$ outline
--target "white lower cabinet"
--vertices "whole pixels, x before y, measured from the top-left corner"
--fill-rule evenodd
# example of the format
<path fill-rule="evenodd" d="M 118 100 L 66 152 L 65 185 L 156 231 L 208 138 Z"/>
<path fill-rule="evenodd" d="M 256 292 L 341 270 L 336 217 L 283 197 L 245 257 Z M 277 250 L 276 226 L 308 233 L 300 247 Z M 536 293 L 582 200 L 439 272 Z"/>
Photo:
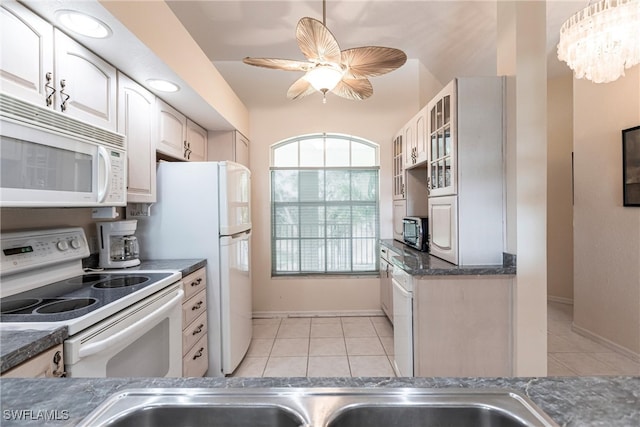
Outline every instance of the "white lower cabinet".
<path fill-rule="evenodd" d="M 389 249 L 381 245 L 380 252 L 379 266 L 380 282 L 380 299 L 381 307 L 383 311 L 393 324 L 393 303 L 391 279 L 391 272 L 393 268 L 389 261 Z"/>
<path fill-rule="evenodd" d="M 506 377 L 514 375 L 514 362 L 513 345 L 514 341 L 513 314 L 514 277 L 509 275 L 496 275 L 494 276 L 433 276 L 426 278 L 414 278 L 413 284 L 414 308 L 414 340 L 415 376 L 426 377 Z"/>
<path fill-rule="evenodd" d="M 49 378 L 62 377 L 64 374 L 63 345 L 59 344 L 18 365 L 3 373 L 2 378 L 38 378 L 45 377 Z"/>
<path fill-rule="evenodd" d="M 183 366 L 182 371 L 183 377 L 202 377 L 208 370 L 207 314 L 206 285 L 206 268 L 202 268 L 191 274 L 183 278 L 183 285 L 185 294 L 182 311 L 183 315 L 183 335 L 182 339 L 183 349 Z"/>

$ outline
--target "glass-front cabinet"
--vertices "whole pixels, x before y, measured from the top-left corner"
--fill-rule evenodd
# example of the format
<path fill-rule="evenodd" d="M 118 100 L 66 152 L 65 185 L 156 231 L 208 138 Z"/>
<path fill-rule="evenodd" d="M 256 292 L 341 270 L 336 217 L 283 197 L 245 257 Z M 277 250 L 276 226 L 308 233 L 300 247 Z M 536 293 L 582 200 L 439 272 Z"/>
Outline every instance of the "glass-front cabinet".
<path fill-rule="evenodd" d="M 454 119 L 455 115 L 455 79 L 435 98 L 428 104 L 429 116 L 429 135 L 428 139 L 429 151 L 428 184 L 431 196 L 450 195 L 457 193 L 456 170 L 456 140 Z"/>
<path fill-rule="evenodd" d="M 405 199 L 405 191 L 404 150 L 404 145 L 402 131 L 394 139 L 392 144 L 393 152 L 392 164 L 393 184 L 393 200 L 400 200 Z"/>

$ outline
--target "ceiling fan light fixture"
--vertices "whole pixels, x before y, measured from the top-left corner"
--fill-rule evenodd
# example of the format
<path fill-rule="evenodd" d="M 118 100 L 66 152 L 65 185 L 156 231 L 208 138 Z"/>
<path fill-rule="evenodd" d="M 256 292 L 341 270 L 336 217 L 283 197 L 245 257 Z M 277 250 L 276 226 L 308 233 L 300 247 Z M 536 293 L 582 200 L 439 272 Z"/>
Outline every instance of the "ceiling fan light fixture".
<path fill-rule="evenodd" d="M 307 72 L 304 78 L 318 91 L 324 93 L 333 90 L 340 80 L 342 79 L 344 72 L 337 67 L 330 65 L 318 65 Z"/>

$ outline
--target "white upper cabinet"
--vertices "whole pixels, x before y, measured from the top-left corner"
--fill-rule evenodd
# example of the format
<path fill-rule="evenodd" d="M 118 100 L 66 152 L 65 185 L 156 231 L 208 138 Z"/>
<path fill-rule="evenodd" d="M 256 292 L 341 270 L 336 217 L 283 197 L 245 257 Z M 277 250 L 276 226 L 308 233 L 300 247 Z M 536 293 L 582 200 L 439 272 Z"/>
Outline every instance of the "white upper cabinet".
<path fill-rule="evenodd" d="M 392 160 L 393 198 L 395 200 L 400 200 L 405 199 L 405 174 L 404 165 L 405 161 L 404 157 L 405 147 L 403 139 L 403 132 L 400 132 L 394 139 L 392 143 Z"/>
<path fill-rule="evenodd" d="M 55 43 L 55 77 L 57 82 L 56 103 L 56 109 L 88 123 L 115 131 L 117 127 L 116 109 L 117 89 L 117 80 L 116 69 L 111 65 L 57 29 L 54 31 Z"/>
<path fill-rule="evenodd" d="M 415 130 L 415 125 L 412 120 L 406 124 L 403 130 L 404 154 L 404 164 L 405 168 L 412 164 L 411 157 L 413 152 L 414 154 L 416 149 Z"/>
<path fill-rule="evenodd" d="M 504 102 L 504 77 L 467 77 L 454 79 L 430 104 L 430 135 L 431 157 L 429 163 L 429 181 L 431 185 L 429 203 L 430 254 L 459 265 L 490 265 L 501 264 L 504 248 L 504 219 L 505 205 L 504 182 L 505 177 L 503 108 Z"/>
<path fill-rule="evenodd" d="M 242 164 L 248 168 L 250 167 L 249 154 L 250 143 L 248 138 L 235 130 L 233 131 L 215 131 L 209 132 L 208 160 L 220 161 L 227 160 Z"/>
<path fill-rule="evenodd" d="M 451 113 L 456 110 L 456 80 L 452 80 L 427 106 L 429 113 L 429 127 L 428 142 L 430 154 L 429 158 L 428 179 L 430 195 L 435 196 L 457 194 L 457 177 L 456 160 L 457 130 L 455 121 L 456 115 Z"/>
<path fill-rule="evenodd" d="M 159 130 L 156 150 L 161 153 L 179 159 L 185 159 L 186 155 L 186 116 L 161 100 L 157 98 L 157 108 L 158 130 Z"/>
<path fill-rule="evenodd" d="M 3 1 L 0 5 L 0 37 L 2 41 L 2 46 L 0 50 L 0 82 L 2 91 L 40 106 L 53 106 L 54 79 L 53 72 L 53 27 L 49 24 L 16 2 Z M 10 40 L 19 40 L 19 43 L 9 43 Z"/>
<path fill-rule="evenodd" d="M 406 152 L 405 157 L 405 168 L 408 169 L 424 164 L 427 160 L 427 109 L 425 107 L 406 124 L 404 129 L 405 139 L 405 148 Z"/>
<path fill-rule="evenodd" d="M 19 98 L 41 106 L 47 106 L 81 120 L 116 132 L 117 123 L 116 112 L 116 94 L 117 88 L 115 68 L 16 2 L 3 2 L 0 8 L 0 33 L 3 41 L 1 50 L 0 77 L 3 91 Z"/>
<path fill-rule="evenodd" d="M 186 142 L 186 151 L 185 149 L 186 160 L 191 161 L 207 161 L 207 131 L 195 123 L 188 119 L 187 118 L 186 132 L 187 130 Z"/>
<path fill-rule="evenodd" d="M 156 150 L 165 155 L 177 159 L 189 161 L 205 161 L 207 158 L 207 131 L 195 123 L 190 120 L 184 115 L 163 101 L 158 98 L 157 105 L 158 131 L 159 131 Z"/>
<path fill-rule="evenodd" d="M 155 96 L 143 87 L 122 73 L 118 73 L 118 122 L 117 131 L 127 136 L 128 177 L 127 194 L 127 202 L 142 203 L 152 203 L 156 201 L 156 192 L 155 143 L 157 131 L 155 118 L 156 114 Z"/>

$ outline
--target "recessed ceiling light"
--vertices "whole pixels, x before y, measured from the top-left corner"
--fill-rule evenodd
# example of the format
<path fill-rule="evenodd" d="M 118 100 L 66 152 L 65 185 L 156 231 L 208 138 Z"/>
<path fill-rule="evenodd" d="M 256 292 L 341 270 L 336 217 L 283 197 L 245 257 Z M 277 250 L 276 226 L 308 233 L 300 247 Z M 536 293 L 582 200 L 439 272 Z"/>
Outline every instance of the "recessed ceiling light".
<path fill-rule="evenodd" d="M 179 90 L 179 86 L 171 82 L 165 80 L 157 79 L 150 79 L 146 81 L 149 86 L 159 91 L 166 92 L 175 92 Z"/>
<path fill-rule="evenodd" d="M 61 24 L 66 28 L 76 33 L 93 38 L 108 38 L 112 33 L 111 29 L 103 22 L 95 18 L 77 11 L 67 10 L 59 10 L 56 14 Z"/>

